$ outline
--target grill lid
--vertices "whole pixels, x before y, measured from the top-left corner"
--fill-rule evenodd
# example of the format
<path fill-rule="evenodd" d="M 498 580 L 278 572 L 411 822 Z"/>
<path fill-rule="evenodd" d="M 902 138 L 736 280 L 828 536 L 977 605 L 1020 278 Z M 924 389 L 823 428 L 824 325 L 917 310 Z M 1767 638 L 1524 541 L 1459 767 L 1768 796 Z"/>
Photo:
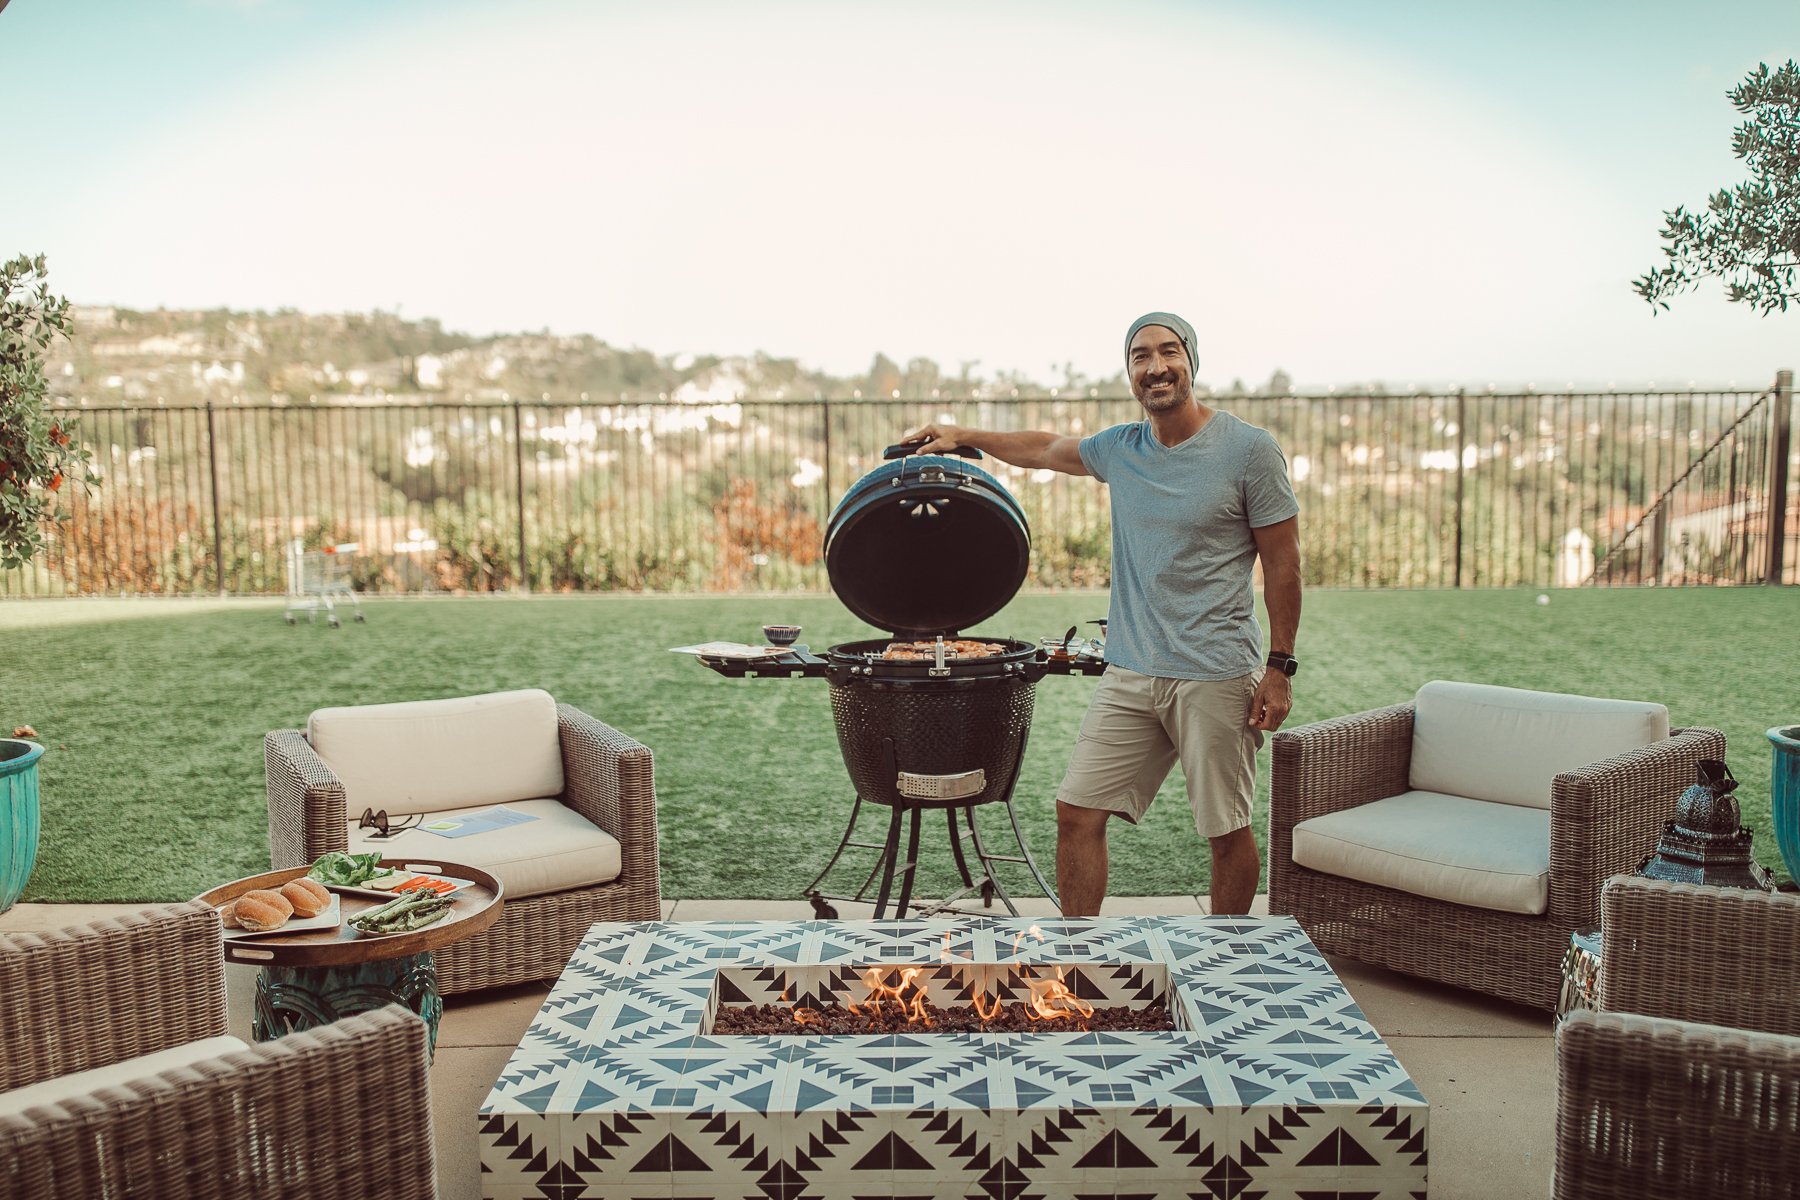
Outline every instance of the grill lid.
<path fill-rule="evenodd" d="M 847 608 L 869 624 L 896 634 L 951 635 L 994 615 L 1014 596 L 1028 571 L 1030 529 L 1022 510 L 1003 484 L 968 460 L 981 454 L 965 447 L 949 455 L 919 455 L 912 446 L 895 445 L 883 452 L 888 461 L 866 474 L 851 487 L 830 516 L 825 537 L 826 568 L 833 589 Z"/>

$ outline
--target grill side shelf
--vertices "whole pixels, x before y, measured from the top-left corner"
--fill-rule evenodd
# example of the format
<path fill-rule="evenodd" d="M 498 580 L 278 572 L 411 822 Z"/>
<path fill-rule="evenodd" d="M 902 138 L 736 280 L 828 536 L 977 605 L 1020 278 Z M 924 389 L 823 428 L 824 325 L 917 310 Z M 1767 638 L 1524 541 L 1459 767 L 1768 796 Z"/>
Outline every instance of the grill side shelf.
<path fill-rule="evenodd" d="M 829 669 L 827 661 L 807 651 L 789 653 L 776 657 L 749 660 L 712 658 L 696 656 L 701 665 L 725 677 L 741 678 L 749 676 L 781 678 L 798 677 L 824 677 Z"/>
<path fill-rule="evenodd" d="M 1084 655 L 1078 655 L 1070 657 L 1060 657 L 1046 654 L 1041 650 L 1037 662 L 1042 665 L 1044 675 L 1072 675 L 1097 676 L 1103 674 L 1107 665 L 1105 659 Z"/>

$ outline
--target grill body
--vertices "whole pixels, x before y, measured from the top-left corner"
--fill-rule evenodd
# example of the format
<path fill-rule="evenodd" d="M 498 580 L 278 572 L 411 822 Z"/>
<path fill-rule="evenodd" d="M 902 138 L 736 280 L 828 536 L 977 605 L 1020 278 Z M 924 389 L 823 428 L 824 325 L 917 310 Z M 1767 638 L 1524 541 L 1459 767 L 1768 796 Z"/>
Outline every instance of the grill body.
<path fill-rule="evenodd" d="M 979 678 L 931 680 L 927 682 L 858 678 L 830 685 L 830 700 L 840 749 L 857 794 L 870 802 L 892 806 L 901 803 L 923 807 L 971 806 L 1006 799 L 1011 794 L 1028 736 L 1035 700 L 1035 681 L 1019 675 Z M 979 769 L 985 774 L 985 786 L 977 793 L 942 802 L 900 797 L 896 783 L 899 772 L 928 776 L 957 775 Z"/>
<path fill-rule="evenodd" d="M 858 616 L 902 640 L 949 638 L 997 612 L 1015 594 L 1028 566 L 1030 531 L 1014 498 L 995 478 L 963 457 L 907 454 L 892 446 L 887 461 L 854 484 L 830 517 L 824 546 L 828 572 L 839 598 Z M 981 639 L 1005 645 L 1005 653 L 985 658 L 932 663 L 883 660 L 887 640 L 844 644 L 830 649 L 831 701 L 839 744 L 859 797 L 888 806 L 935 806 L 916 780 L 897 785 L 898 773 L 942 777 L 982 770 L 986 785 L 972 794 L 969 780 L 943 784 L 957 791 L 957 807 L 1008 799 L 1029 730 L 1037 672 L 1027 673 L 1036 646 L 1008 639 Z"/>

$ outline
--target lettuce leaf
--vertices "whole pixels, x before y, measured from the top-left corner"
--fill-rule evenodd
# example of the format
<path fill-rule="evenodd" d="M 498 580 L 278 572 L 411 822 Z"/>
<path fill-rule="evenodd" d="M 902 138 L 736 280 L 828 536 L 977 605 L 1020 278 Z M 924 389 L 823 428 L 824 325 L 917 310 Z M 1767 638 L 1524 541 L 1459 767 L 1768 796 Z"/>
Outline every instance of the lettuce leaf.
<path fill-rule="evenodd" d="M 364 854 L 351 854 L 343 852 L 329 852 L 317 859 L 307 873 L 308 877 L 326 884 L 349 886 L 364 882 L 384 872 L 378 865 L 383 855 L 378 851 Z"/>

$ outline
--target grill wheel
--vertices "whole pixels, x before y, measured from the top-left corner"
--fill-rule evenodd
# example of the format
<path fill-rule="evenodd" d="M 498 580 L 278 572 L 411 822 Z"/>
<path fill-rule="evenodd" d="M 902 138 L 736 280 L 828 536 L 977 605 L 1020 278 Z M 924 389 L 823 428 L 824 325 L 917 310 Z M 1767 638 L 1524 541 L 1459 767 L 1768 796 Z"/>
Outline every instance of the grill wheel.
<path fill-rule="evenodd" d="M 929 807 L 934 805 L 897 796 L 893 770 L 932 775 L 954 774 L 981 768 L 986 772 L 986 787 L 978 794 L 952 802 L 960 807 L 1003 800 L 1009 795 L 1028 735 L 1034 707 L 1035 681 L 1014 677 L 924 680 L 919 682 L 857 679 L 830 686 L 830 700 L 841 751 L 858 795 L 869 802 L 892 806 L 898 803 Z M 892 738 L 895 760 L 889 766 L 885 742 Z"/>

